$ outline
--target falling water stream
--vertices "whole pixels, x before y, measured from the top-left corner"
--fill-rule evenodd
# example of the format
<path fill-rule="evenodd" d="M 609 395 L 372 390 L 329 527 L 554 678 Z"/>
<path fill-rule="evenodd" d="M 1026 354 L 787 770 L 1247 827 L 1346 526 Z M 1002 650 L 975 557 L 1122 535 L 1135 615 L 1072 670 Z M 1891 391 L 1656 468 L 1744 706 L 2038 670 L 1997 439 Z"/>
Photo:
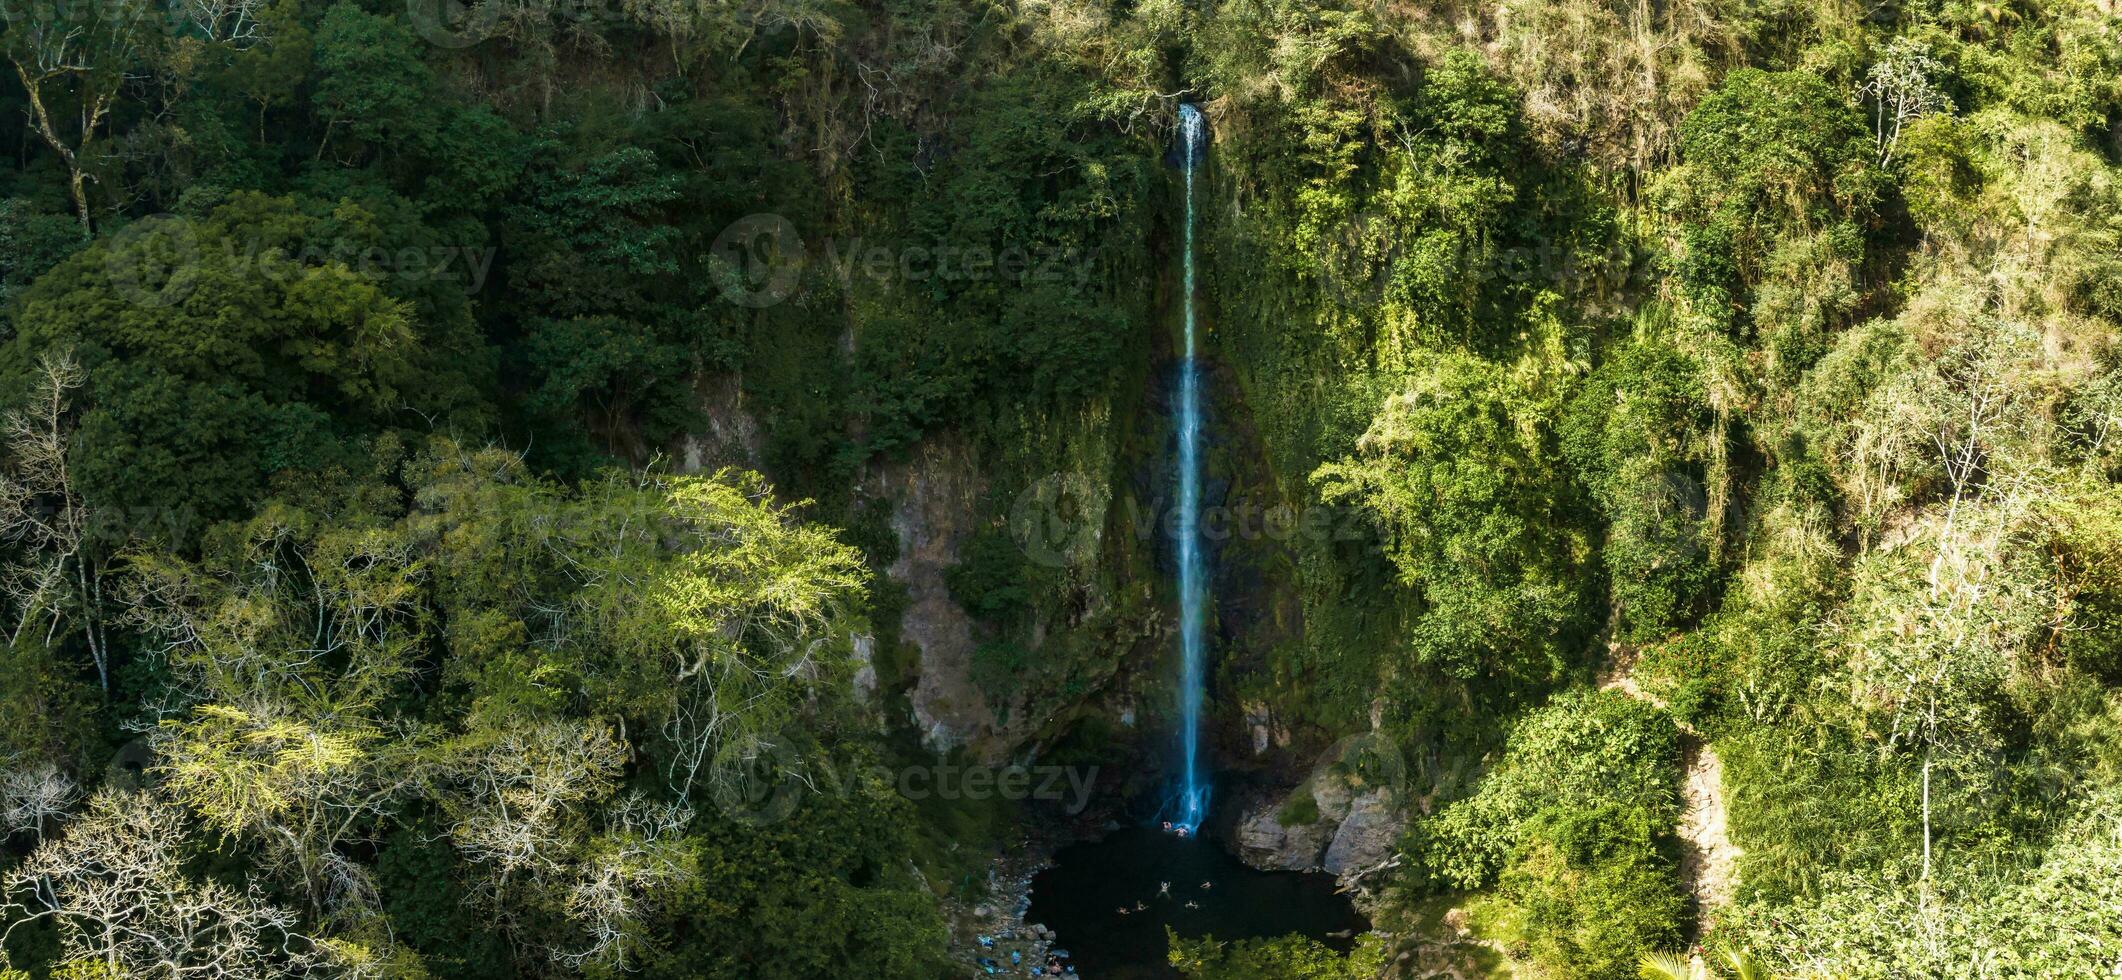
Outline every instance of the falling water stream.
<path fill-rule="evenodd" d="M 1183 238 L 1183 352 L 1180 365 L 1176 419 L 1178 451 L 1176 543 L 1181 656 L 1179 695 L 1182 753 L 1180 796 L 1172 824 L 1190 834 L 1197 830 L 1205 817 L 1209 785 L 1200 771 L 1200 717 L 1203 701 L 1207 585 L 1199 532 L 1201 412 L 1195 281 L 1194 228 L 1194 190 L 1196 165 L 1203 141 L 1203 119 L 1197 107 L 1183 103 L 1180 110 L 1185 212 Z"/>
<path fill-rule="evenodd" d="M 1299 933 L 1343 951 L 1369 925 L 1327 874 L 1256 870 L 1246 866 L 1204 831 L 1212 779 L 1203 767 L 1200 740 L 1204 694 L 1208 592 L 1206 559 L 1201 546 L 1202 442 L 1201 374 L 1195 288 L 1195 171 L 1204 143 L 1203 118 L 1193 105 L 1180 106 L 1185 212 L 1183 236 L 1183 338 L 1174 409 L 1177 444 L 1177 510 L 1174 528 L 1180 622 L 1181 665 L 1178 692 L 1182 769 L 1161 802 L 1161 828 L 1122 827 L 1100 840 L 1064 847 L 1032 883 L 1027 919 L 1053 928 L 1085 980 L 1166 980 L 1180 976 L 1167 960 L 1167 930 L 1187 938 L 1210 936 L 1228 940 Z M 1034 975 L 1046 965 L 1034 963 L 991 971 L 1007 975 Z"/>

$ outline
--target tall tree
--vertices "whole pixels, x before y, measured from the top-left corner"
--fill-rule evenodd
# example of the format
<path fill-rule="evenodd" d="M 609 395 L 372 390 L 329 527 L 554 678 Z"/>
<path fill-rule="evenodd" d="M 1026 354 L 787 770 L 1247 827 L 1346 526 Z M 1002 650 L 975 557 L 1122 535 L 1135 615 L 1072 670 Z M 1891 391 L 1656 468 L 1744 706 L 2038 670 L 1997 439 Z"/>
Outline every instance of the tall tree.
<path fill-rule="evenodd" d="M 89 189 L 100 137 L 131 75 L 138 69 L 142 50 L 156 41 L 158 6 L 145 0 L 44 0 L 15 7 L 25 16 L 9 16 L 0 41 L 26 93 L 31 128 L 61 158 L 68 175 L 68 192 L 75 207 L 83 239 L 93 234 Z"/>

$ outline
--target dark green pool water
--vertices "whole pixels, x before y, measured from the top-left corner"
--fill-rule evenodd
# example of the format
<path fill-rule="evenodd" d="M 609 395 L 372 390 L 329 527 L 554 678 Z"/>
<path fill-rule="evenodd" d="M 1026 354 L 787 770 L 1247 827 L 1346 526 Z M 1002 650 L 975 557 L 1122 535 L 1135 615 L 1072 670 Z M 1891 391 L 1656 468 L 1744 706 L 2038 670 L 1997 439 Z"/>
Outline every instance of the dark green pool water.
<path fill-rule="evenodd" d="M 1180 976 L 1167 964 L 1166 926 L 1189 939 L 1211 934 L 1220 939 L 1257 938 L 1299 933 L 1346 951 L 1370 925 L 1336 889 L 1331 875 L 1261 871 L 1245 866 L 1216 843 L 1199 837 L 1182 838 L 1150 828 L 1127 828 L 1097 842 L 1073 845 L 1058 852 L 1054 865 L 1034 878 L 1027 919 L 1053 929 L 1084 980 L 1169 980 Z"/>

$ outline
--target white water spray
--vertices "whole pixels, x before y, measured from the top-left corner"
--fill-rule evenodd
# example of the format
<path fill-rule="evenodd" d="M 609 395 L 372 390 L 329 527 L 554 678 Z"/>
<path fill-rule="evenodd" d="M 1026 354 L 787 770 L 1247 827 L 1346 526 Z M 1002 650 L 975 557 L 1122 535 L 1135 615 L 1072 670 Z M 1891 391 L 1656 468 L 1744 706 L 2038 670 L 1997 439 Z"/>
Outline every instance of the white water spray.
<path fill-rule="evenodd" d="M 1181 673 L 1179 687 L 1183 765 L 1181 793 L 1173 826 L 1182 833 L 1193 833 L 1205 817 L 1210 786 L 1200 770 L 1200 719 L 1205 687 L 1205 639 L 1207 592 L 1205 561 L 1201 552 L 1199 528 L 1201 414 L 1195 295 L 1194 216 L 1195 167 L 1203 139 L 1203 118 L 1195 105 L 1181 104 L 1179 117 L 1183 154 L 1185 217 L 1183 235 L 1183 355 L 1180 366 L 1176 423 L 1178 439 L 1178 511 L 1175 531 L 1178 565 L 1178 595 L 1180 610 Z"/>

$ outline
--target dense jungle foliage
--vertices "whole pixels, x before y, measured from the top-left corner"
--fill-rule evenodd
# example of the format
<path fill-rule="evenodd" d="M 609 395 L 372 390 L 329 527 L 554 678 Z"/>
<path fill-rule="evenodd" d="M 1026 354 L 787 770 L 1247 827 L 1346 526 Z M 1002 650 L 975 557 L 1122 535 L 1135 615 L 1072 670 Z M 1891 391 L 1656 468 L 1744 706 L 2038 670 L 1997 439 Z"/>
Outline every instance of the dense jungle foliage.
<path fill-rule="evenodd" d="M 906 798 L 890 772 L 954 759 L 1069 760 L 1139 774 L 1100 785 L 1108 798 L 1142 789 L 1168 727 L 1170 586 L 1157 541 L 1180 210 L 1172 131 L 1182 100 L 1209 120 L 1196 227 L 1219 493 L 1326 519 L 1220 543 L 1212 740 L 1235 765 L 1256 714 L 1276 733 L 1253 778 L 1290 777 L 1349 735 L 1390 756 L 1398 842 L 1364 883 L 1379 930 L 1346 955 L 1304 940 L 1173 939 L 1172 965 L 1198 979 L 1412 977 L 1460 949 L 1493 976 L 1623 978 L 1645 970 L 1839 978 L 2091 977 L 2122 971 L 2122 22 L 2108 0 L 1555 0 L 473 0 L 0 0 L 0 407 L 0 978 L 970 977 L 962 920 L 1034 807 Z M 1026 536 L 1026 508 L 1061 498 L 1084 534 Z M 936 607 L 966 636 L 963 663 L 936 655 Z M 1313 821 L 1320 805 L 1299 784 L 1280 816 Z"/>

